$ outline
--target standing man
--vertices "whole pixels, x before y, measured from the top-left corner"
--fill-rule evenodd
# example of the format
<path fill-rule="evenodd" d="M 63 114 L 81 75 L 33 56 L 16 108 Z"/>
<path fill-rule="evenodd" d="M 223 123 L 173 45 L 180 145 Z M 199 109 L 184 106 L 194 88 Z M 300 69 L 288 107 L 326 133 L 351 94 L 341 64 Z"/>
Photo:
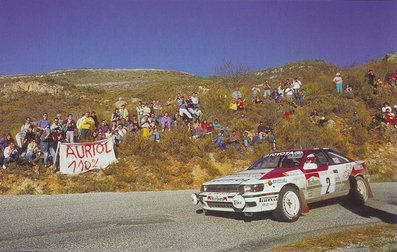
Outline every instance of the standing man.
<path fill-rule="evenodd" d="M 76 128 L 76 123 L 73 119 L 73 118 L 72 114 L 69 114 L 67 119 L 64 122 L 64 123 L 66 126 L 66 141 L 69 143 L 74 143 L 74 132 Z"/>
<path fill-rule="evenodd" d="M 49 119 L 48 121 L 48 113 L 44 113 L 43 115 L 43 119 L 39 121 L 37 127 L 40 131 L 40 139 L 43 134 L 45 130 L 51 126 L 51 123 Z"/>
<path fill-rule="evenodd" d="M 92 140 L 92 130 L 95 126 L 95 124 L 94 120 L 90 116 L 90 112 L 87 111 L 81 119 L 81 126 L 80 124 L 81 130 L 81 142 L 88 142 Z"/>

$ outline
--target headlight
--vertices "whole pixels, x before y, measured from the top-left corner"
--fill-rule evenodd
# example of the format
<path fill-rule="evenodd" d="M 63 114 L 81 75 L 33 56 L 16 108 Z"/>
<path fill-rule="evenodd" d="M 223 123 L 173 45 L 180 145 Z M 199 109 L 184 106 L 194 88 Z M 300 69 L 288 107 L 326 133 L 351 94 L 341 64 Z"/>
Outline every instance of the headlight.
<path fill-rule="evenodd" d="M 239 189 L 240 193 L 251 192 L 258 192 L 263 191 L 264 187 L 264 184 L 255 184 L 253 185 L 241 185 Z"/>
<path fill-rule="evenodd" d="M 206 192 L 207 190 L 207 186 L 203 185 L 202 184 L 200 191 L 202 192 Z"/>

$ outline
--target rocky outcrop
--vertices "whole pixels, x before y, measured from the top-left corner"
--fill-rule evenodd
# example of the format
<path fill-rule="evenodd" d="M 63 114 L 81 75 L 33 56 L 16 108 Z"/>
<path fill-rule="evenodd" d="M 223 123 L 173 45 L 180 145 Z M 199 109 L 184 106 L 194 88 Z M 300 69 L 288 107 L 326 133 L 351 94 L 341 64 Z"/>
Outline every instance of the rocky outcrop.
<path fill-rule="evenodd" d="M 7 83 L 2 84 L 0 91 L 0 92 L 4 94 L 8 94 L 16 92 L 31 92 L 43 94 L 60 95 L 69 95 L 70 93 L 69 91 L 65 90 L 62 86 L 54 84 L 49 84 L 44 82 L 36 81 L 19 81 L 15 82 Z"/>

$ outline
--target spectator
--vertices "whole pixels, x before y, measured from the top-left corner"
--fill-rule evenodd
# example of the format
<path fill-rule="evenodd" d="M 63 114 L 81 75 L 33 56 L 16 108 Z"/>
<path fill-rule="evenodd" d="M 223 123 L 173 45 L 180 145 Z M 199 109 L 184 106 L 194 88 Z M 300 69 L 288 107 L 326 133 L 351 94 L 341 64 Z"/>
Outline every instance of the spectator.
<path fill-rule="evenodd" d="M 333 81 L 335 83 L 336 87 L 338 93 L 342 93 L 343 87 L 343 80 L 340 73 L 338 72 L 334 78 Z"/>
<path fill-rule="evenodd" d="M 34 126 L 33 125 L 30 125 L 29 129 L 28 127 L 28 130 L 25 135 L 23 141 L 21 153 L 26 152 L 27 145 L 34 139 L 35 140 L 36 140 L 36 136 L 33 130 L 34 130 Z"/>
<path fill-rule="evenodd" d="M 24 124 L 21 126 L 20 131 L 16 134 L 15 138 L 17 145 L 17 147 L 22 148 L 23 144 L 23 140 L 25 135 L 28 130 L 28 128 L 32 125 L 30 117 L 26 117 L 25 120 Z"/>
<path fill-rule="evenodd" d="M 294 78 L 293 83 L 292 81 L 292 86 L 295 96 L 297 96 L 300 89 L 302 85 L 301 81 L 299 80 L 297 79 L 299 78 Z"/>
<path fill-rule="evenodd" d="M 192 115 L 188 112 L 187 107 L 188 109 L 188 105 L 184 98 L 184 96 L 181 96 L 177 103 L 178 103 L 179 111 L 180 116 L 184 119 L 186 119 L 182 117 L 186 116 L 189 120 L 193 119 Z"/>
<path fill-rule="evenodd" d="M 203 121 L 200 125 L 201 129 L 203 130 L 203 134 L 209 134 L 213 132 L 214 128 L 211 123 L 210 124 L 207 120 L 203 120 Z"/>
<path fill-rule="evenodd" d="M 273 150 L 276 150 L 276 138 L 272 131 L 273 130 L 268 130 L 266 134 L 264 140 L 268 142 L 272 146 Z"/>
<path fill-rule="evenodd" d="M 236 100 L 237 110 L 242 111 L 240 110 L 244 110 L 245 106 L 245 105 L 244 101 L 240 98 L 238 98 L 237 102 Z"/>
<path fill-rule="evenodd" d="M 392 87 L 397 87 L 397 70 L 395 70 L 395 71 L 391 76 L 391 83 L 390 83 Z"/>
<path fill-rule="evenodd" d="M 13 162 L 17 162 L 19 158 L 18 152 L 13 142 L 11 144 L 4 149 L 4 153 L 3 154 L 4 158 L 2 168 L 5 169 L 7 164 Z"/>
<path fill-rule="evenodd" d="M 386 122 L 387 124 L 391 124 L 395 127 L 397 128 L 397 118 L 396 118 L 394 113 L 393 113 L 389 110 L 387 110 L 387 112 L 385 116 Z"/>
<path fill-rule="evenodd" d="M 165 112 L 165 113 L 161 120 L 162 130 L 164 133 L 165 129 L 168 129 L 169 132 L 171 130 L 171 126 L 172 120 L 169 116 L 168 112 Z"/>
<path fill-rule="evenodd" d="M 92 129 L 94 128 L 95 124 L 94 120 L 90 117 L 90 113 L 89 112 L 85 112 L 84 116 L 82 117 L 81 124 L 81 142 L 89 142 L 93 140 L 91 138 L 92 134 Z"/>
<path fill-rule="evenodd" d="M 243 145 L 247 151 L 252 152 L 253 150 L 252 145 L 251 147 L 252 141 L 250 137 L 249 138 L 249 133 L 250 132 L 246 131 L 243 133 L 243 137 L 242 139 Z"/>
<path fill-rule="evenodd" d="M 40 137 L 44 132 L 45 130 L 51 126 L 51 122 L 48 119 L 48 113 L 44 113 L 43 115 L 43 119 L 38 122 L 37 127 L 40 131 Z"/>
<path fill-rule="evenodd" d="M 366 76 L 368 79 L 368 84 L 371 85 L 372 88 L 375 88 L 375 82 L 376 76 L 373 71 L 374 70 L 370 69 L 367 72 Z"/>
<path fill-rule="evenodd" d="M 74 132 L 76 128 L 76 123 L 73 118 L 73 115 L 71 114 L 69 114 L 67 119 L 64 121 L 64 125 L 66 125 L 66 141 L 69 143 L 74 143 Z"/>
<path fill-rule="evenodd" d="M 49 144 L 52 140 L 51 132 L 49 128 L 47 128 L 40 137 L 40 148 L 43 153 L 44 157 L 44 167 L 47 168 L 48 166 L 49 147 Z"/>
<path fill-rule="evenodd" d="M 263 101 L 261 100 L 259 95 L 257 96 L 256 96 L 253 102 L 256 104 L 263 104 Z"/>
<path fill-rule="evenodd" d="M 198 97 L 197 98 L 197 93 L 195 92 L 193 92 L 191 97 L 190 98 L 191 104 L 193 105 L 193 109 L 200 108 L 200 101 Z"/>
<path fill-rule="evenodd" d="M 4 137 L 0 139 L 0 145 L 1 151 L 5 151 L 3 150 L 10 145 L 12 143 L 14 143 L 14 139 L 12 137 L 11 133 L 7 133 Z"/>
<path fill-rule="evenodd" d="M 255 132 L 255 134 L 252 139 L 252 143 L 254 146 L 261 143 L 261 140 L 258 132 Z"/>
<path fill-rule="evenodd" d="M 297 96 L 297 101 L 298 105 L 302 107 L 303 105 L 304 107 L 304 101 L 307 94 L 306 90 L 303 88 L 302 88 L 298 91 Z"/>
<path fill-rule="evenodd" d="M 251 89 L 251 94 L 252 100 L 254 103 L 257 97 L 258 97 L 260 93 L 260 89 L 258 84 L 257 84 Z"/>
<path fill-rule="evenodd" d="M 56 116 L 53 121 L 53 122 L 50 127 L 51 133 L 56 134 L 62 133 L 62 128 L 60 122 L 59 124 L 59 120 Z"/>
<path fill-rule="evenodd" d="M 95 111 L 91 111 L 91 113 L 90 117 L 93 119 L 94 123 L 94 127 L 96 130 L 99 126 L 99 121 L 96 115 L 96 112 Z M 127 115 L 128 117 L 128 112 Z M 126 117 L 121 117 L 124 118 Z"/>
<path fill-rule="evenodd" d="M 218 146 L 220 150 L 225 151 L 226 149 L 226 144 L 224 142 L 224 138 L 222 130 L 221 132 L 219 132 L 215 139 L 215 142 L 217 146 Z"/>
<path fill-rule="evenodd" d="M 235 130 L 233 130 L 232 133 L 229 138 L 230 138 L 230 144 L 235 148 L 241 153 L 242 153 L 242 150 L 240 146 L 240 138 Z"/>
<path fill-rule="evenodd" d="M 383 115 L 386 115 L 388 111 L 392 111 L 391 107 L 388 102 L 385 102 L 383 105 L 382 110 L 381 108 Z"/>
<path fill-rule="evenodd" d="M 160 142 L 160 133 L 157 128 L 156 124 L 153 122 L 151 122 L 150 125 L 149 132 L 150 130 L 149 136 L 150 134 L 150 139 L 153 141 Z"/>
<path fill-rule="evenodd" d="M 291 100 L 294 96 L 294 92 L 293 88 L 292 88 L 287 84 L 285 84 L 284 87 L 284 96 L 289 100 Z"/>
<path fill-rule="evenodd" d="M 124 103 L 119 110 L 118 111 L 118 112 L 120 119 L 123 118 L 127 118 L 129 114 L 127 108 L 126 110 L 126 106 Z"/>
<path fill-rule="evenodd" d="M 314 110 L 310 113 L 310 121 L 315 124 L 318 124 L 320 118 L 319 114 L 316 109 L 312 109 Z"/>
<path fill-rule="evenodd" d="M 377 120 L 378 119 L 374 116 L 372 116 L 371 120 L 372 120 L 368 127 L 368 134 L 371 135 L 375 132 L 380 132 L 382 127 L 381 126 L 381 122 Z"/>
<path fill-rule="evenodd" d="M 237 86 L 232 94 L 232 98 L 236 101 L 239 99 L 242 99 L 242 95 L 241 92 L 240 92 L 238 87 Z"/>
<path fill-rule="evenodd" d="M 264 92 L 263 96 L 264 98 L 269 97 L 270 99 L 271 93 L 271 86 L 268 81 L 265 81 L 264 86 L 263 84 L 264 88 Z"/>
<path fill-rule="evenodd" d="M 35 139 L 32 139 L 30 143 L 27 146 L 26 153 L 26 157 L 28 160 L 29 165 L 33 165 L 39 158 L 39 149 Z"/>

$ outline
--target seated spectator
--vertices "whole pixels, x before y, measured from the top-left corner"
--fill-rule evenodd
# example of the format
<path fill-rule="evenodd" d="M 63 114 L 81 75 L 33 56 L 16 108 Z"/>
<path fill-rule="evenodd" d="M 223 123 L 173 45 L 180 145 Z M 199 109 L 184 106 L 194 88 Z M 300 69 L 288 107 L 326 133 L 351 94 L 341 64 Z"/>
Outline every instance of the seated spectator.
<path fill-rule="evenodd" d="M 352 93 L 353 90 L 351 86 L 347 84 L 345 91 L 348 93 Z"/>
<path fill-rule="evenodd" d="M 39 148 L 37 144 L 35 139 L 32 139 L 30 143 L 27 146 L 26 153 L 26 157 L 28 161 L 29 165 L 33 165 L 39 158 L 40 154 L 39 152 Z"/>
<path fill-rule="evenodd" d="M 237 110 L 241 111 L 242 110 L 245 108 L 245 104 L 243 100 L 240 98 L 239 98 L 236 103 L 237 107 Z"/>
<path fill-rule="evenodd" d="M 230 142 L 229 143 L 241 153 L 242 151 L 241 147 L 240 146 L 240 138 L 235 130 L 233 130 L 232 133 L 229 138 L 230 138 Z"/>
<path fill-rule="evenodd" d="M 110 127 L 109 126 L 107 123 L 108 122 L 104 119 L 103 118 L 100 124 L 99 128 L 102 129 L 102 132 L 106 133 Z"/>
<path fill-rule="evenodd" d="M 260 98 L 259 96 L 260 95 L 256 96 L 253 102 L 256 104 L 263 104 L 263 102 Z"/>
<path fill-rule="evenodd" d="M 385 102 L 383 105 L 382 110 L 381 108 L 383 115 L 386 115 L 387 113 L 387 111 L 392 111 L 391 107 L 390 107 L 389 103 Z"/>
<path fill-rule="evenodd" d="M 375 132 L 380 132 L 382 128 L 381 123 L 381 122 L 377 120 L 378 119 L 374 116 L 372 116 L 371 120 L 372 120 L 368 127 L 368 134 L 371 135 Z"/>
<path fill-rule="evenodd" d="M 264 138 L 264 142 L 265 141 L 272 145 L 273 150 L 276 150 L 276 138 L 272 131 L 273 130 L 269 130 L 266 134 Z"/>
<path fill-rule="evenodd" d="M 15 147 L 14 143 L 12 142 L 5 148 L 3 154 L 4 158 L 2 168 L 5 169 L 7 164 L 13 162 L 17 162 L 19 158 L 18 152 L 16 148 Z"/>
<path fill-rule="evenodd" d="M 169 132 L 171 130 L 171 126 L 172 120 L 169 116 L 168 112 L 165 112 L 164 116 L 161 119 L 161 124 L 163 133 L 164 132 L 166 128 Z"/>
<path fill-rule="evenodd" d="M 0 139 L 0 148 L 1 152 L 3 152 L 5 148 L 9 146 L 12 143 L 14 143 L 14 139 L 12 138 L 11 133 L 7 133 L 4 137 Z"/>
<path fill-rule="evenodd" d="M 153 141 L 160 142 L 160 133 L 157 128 L 156 124 L 153 122 L 151 122 L 150 125 L 149 131 L 150 139 Z"/>
<path fill-rule="evenodd" d="M 274 99 L 275 102 L 278 103 L 282 101 L 282 97 L 279 92 L 277 88 L 275 88 L 271 94 L 271 98 Z"/>
<path fill-rule="evenodd" d="M 119 121 L 120 121 L 121 117 L 119 114 L 118 110 L 119 109 L 115 108 L 111 116 L 111 122 L 116 122 L 117 125 Z"/>
<path fill-rule="evenodd" d="M 153 108 L 156 114 L 159 114 L 163 108 L 161 105 L 159 100 L 155 100 L 153 106 Z"/>
<path fill-rule="evenodd" d="M 179 115 L 182 117 L 186 116 L 189 120 L 193 119 L 192 115 L 189 112 L 187 108 L 188 108 L 188 103 L 185 101 L 184 96 L 181 96 L 179 100 L 178 99 Z"/>
<path fill-rule="evenodd" d="M 220 150 L 225 151 L 226 149 L 226 144 L 224 142 L 224 138 L 222 130 L 221 132 L 219 132 L 215 139 L 215 142 L 217 146 L 218 146 Z"/>
<path fill-rule="evenodd" d="M 191 97 L 190 98 L 191 103 L 193 107 L 193 109 L 200 108 L 200 101 L 198 97 L 196 92 L 193 92 Z"/>
<path fill-rule="evenodd" d="M 394 113 L 393 113 L 389 110 L 387 110 L 387 114 L 385 116 L 386 122 L 387 124 L 391 124 L 395 127 L 397 128 L 397 118 L 396 118 Z"/>
<path fill-rule="evenodd" d="M 246 131 L 243 133 L 243 137 L 242 139 L 243 145 L 247 151 L 248 151 L 252 152 L 253 150 L 252 145 L 251 147 L 252 142 L 251 137 L 250 139 L 249 133 L 250 132 Z"/>
<path fill-rule="evenodd" d="M 230 101 L 229 108 L 230 109 L 234 111 L 237 111 L 238 107 L 237 105 L 237 101 L 233 99 L 233 100 Z"/>
<path fill-rule="evenodd" d="M 254 146 L 261 143 L 261 140 L 258 132 L 255 132 L 255 134 L 252 139 L 252 143 Z"/>
<path fill-rule="evenodd" d="M 232 98 L 236 101 L 239 99 L 242 99 L 242 95 L 241 92 L 240 92 L 238 87 L 236 87 L 232 94 Z"/>
<path fill-rule="evenodd" d="M 97 140 L 102 140 L 106 138 L 105 133 L 106 132 L 103 132 L 102 128 L 98 128 L 97 132 L 98 130 L 97 136 Z"/>
<path fill-rule="evenodd" d="M 214 128 L 207 120 L 204 120 L 201 124 L 200 126 L 203 131 L 203 134 L 208 134 L 213 133 L 211 132 L 215 129 Z"/>
<path fill-rule="evenodd" d="M 310 113 L 310 121 L 315 124 L 318 124 L 320 118 L 319 114 L 316 109 L 312 109 L 314 110 Z"/>

